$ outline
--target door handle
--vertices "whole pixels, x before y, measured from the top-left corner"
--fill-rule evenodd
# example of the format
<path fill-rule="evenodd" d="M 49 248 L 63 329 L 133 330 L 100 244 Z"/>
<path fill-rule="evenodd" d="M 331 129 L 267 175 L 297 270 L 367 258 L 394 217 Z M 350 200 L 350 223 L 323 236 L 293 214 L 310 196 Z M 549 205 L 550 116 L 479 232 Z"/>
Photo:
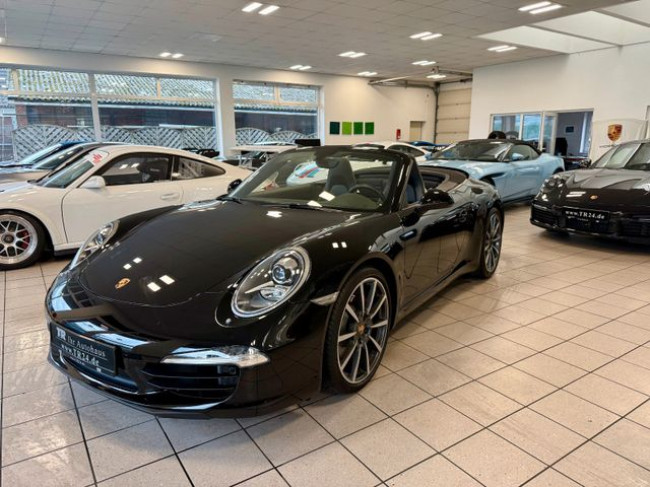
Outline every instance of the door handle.
<path fill-rule="evenodd" d="M 180 193 L 175 192 L 177 193 L 169 193 L 161 195 L 160 199 L 165 201 L 174 200 L 180 197 Z"/>

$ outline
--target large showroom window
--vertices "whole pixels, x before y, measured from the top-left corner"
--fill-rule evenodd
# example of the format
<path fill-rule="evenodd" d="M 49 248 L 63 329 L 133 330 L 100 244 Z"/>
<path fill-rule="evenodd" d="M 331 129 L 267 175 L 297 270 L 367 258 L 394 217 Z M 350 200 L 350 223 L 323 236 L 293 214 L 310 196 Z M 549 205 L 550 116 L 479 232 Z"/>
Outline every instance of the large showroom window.
<path fill-rule="evenodd" d="M 319 88 L 314 86 L 276 84 L 236 81 L 233 85 L 233 93 L 235 113 L 236 136 L 238 145 L 265 142 L 291 142 L 298 138 L 318 138 L 319 127 L 318 123 L 320 92 Z"/>
<path fill-rule="evenodd" d="M 491 116 L 491 130 L 504 132 L 507 137 L 526 141 L 549 153 L 564 156 L 585 156 L 589 153 L 591 134 L 592 111 L 571 111 L 569 112 L 542 112 L 507 114 L 496 114 Z"/>
<path fill-rule="evenodd" d="M 1 160 L 20 159 L 37 150 L 63 140 L 100 140 L 177 147 L 217 148 L 218 142 L 216 123 L 216 94 L 214 81 L 182 78 L 167 78 L 118 74 L 94 74 L 90 73 L 0 68 Z"/>

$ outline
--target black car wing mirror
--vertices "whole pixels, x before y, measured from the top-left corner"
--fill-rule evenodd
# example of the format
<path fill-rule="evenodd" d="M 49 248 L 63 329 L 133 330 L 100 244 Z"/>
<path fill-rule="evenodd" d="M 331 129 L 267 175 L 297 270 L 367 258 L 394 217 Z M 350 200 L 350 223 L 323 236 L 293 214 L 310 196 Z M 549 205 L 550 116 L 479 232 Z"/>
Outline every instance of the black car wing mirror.
<path fill-rule="evenodd" d="M 243 181 L 240 178 L 236 179 L 231 182 L 230 183 L 227 188 L 227 192 L 230 193 L 236 189 Z"/>
<path fill-rule="evenodd" d="M 420 200 L 420 207 L 425 210 L 434 207 L 445 207 L 453 205 L 454 201 L 452 197 L 446 192 L 439 189 L 431 188 L 433 189 L 428 189 Z"/>

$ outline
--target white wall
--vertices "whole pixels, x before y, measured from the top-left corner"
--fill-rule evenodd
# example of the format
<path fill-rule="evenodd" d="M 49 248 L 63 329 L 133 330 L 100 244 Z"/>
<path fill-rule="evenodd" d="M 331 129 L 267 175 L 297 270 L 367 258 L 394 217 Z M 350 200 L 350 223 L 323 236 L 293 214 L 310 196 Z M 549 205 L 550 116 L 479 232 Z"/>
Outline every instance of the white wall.
<path fill-rule="evenodd" d="M 531 111 L 577 111 L 594 109 L 593 120 L 626 119 L 645 119 L 647 109 L 650 104 L 650 43 L 569 55 L 560 55 L 534 60 L 480 68 L 474 71 L 470 131 L 470 137 L 485 137 L 490 131 L 490 114 L 511 113 Z"/>
<path fill-rule="evenodd" d="M 0 65 L 35 66 L 57 69 L 78 70 L 97 72 L 127 72 L 145 74 L 161 74 L 218 79 L 222 120 L 223 146 L 227 152 L 235 143 L 235 133 L 232 91 L 232 80 L 239 80 L 307 84 L 321 86 L 324 103 L 324 116 L 321 120 L 321 129 L 327 144 L 342 144 L 394 138 L 396 129 L 401 128 L 403 136 L 407 136 L 411 120 L 424 121 L 423 133 L 433 133 L 435 98 L 433 90 L 428 88 L 380 87 L 370 86 L 367 79 L 353 77 L 335 76 L 299 72 L 261 69 L 202 63 L 91 54 L 8 47 L 0 47 Z M 375 136 L 329 136 L 329 121 L 352 121 L 375 122 Z"/>

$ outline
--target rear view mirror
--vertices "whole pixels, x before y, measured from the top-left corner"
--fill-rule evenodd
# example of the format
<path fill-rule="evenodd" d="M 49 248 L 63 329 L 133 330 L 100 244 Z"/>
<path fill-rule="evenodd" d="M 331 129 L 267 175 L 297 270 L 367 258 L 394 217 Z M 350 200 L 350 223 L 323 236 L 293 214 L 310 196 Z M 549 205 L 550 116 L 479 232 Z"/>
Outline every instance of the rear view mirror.
<path fill-rule="evenodd" d="M 88 189 L 101 189 L 106 187 L 106 182 L 102 176 L 92 176 L 83 183 L 79 188 Z"/>
<path fill-rule="evenodd" d="M 233 191 L 242 183 L 242 179 L 235 179 L 228 185 L 227 189 L 228 193 L 232 192 Z"/>

